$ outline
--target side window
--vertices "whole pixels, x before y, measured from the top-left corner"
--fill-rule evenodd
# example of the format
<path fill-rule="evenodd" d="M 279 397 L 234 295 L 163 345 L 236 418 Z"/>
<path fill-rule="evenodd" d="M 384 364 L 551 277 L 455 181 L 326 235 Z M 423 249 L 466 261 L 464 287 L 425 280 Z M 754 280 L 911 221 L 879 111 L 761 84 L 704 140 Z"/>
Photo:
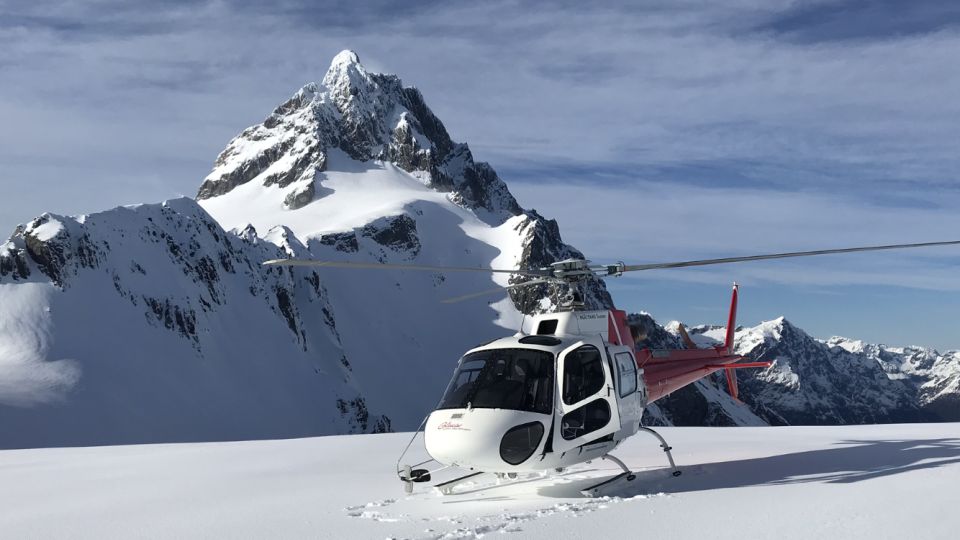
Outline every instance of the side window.
<path fill-rule="evenodd" d="M 595 400 L 564 415 L 561 420 L 561 435 L 564 440 L 571 440 L 605 427 L 611 419 L 611 410 L 607 400 L 602 398 Z"/>
<path fill-rule="evenodd" d="M 563 402 L 569 405 L 577 403 L 597 393 L 603 388 L 605 381 L 600 351 L 595 347 L 587 345 L 567 354 L 564 359 Z"/>
<path fill-rule="evenodd" d="M 619 376 L 620 386 L 620 390 L 619 394 L 621 398 L 636 392 L 637 388 L 637 382 L 636 363 L 633 357 L 628 353 L 619 353 L 615 355 Z"/>

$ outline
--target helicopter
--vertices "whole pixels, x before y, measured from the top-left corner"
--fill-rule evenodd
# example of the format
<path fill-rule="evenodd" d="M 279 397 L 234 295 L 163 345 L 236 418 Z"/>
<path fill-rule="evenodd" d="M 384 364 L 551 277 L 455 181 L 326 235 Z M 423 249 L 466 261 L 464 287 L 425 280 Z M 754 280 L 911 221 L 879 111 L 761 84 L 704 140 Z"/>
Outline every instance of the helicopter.
<path fill-rule="evenodd" d="M 723 370 L 730 395 L 739 401 L 736 370 L 768 367 L 770 362 L 751 362 L 734 351 L 739 286 L 734 282 L 724 342 L 701 349 L 691 340 L 682 325 L 678 329 L 684 349 L 652 349 L 643 346 L 643 330 L 629 324 L 625 310 L 585 310 L 581 287 L 587 280 L 617 277 L 629 272 L 847 253 L 956 245 L 960 240 L 873 246 L 634 265 L 625 264 L 593 265 L 586 259 L 566 259 L 541 268 L 507 269 L 293 259 L 266 260 L 263 265 L 499 273 L 526 280 L 507 286 L 444 300 L 453 303 L 495 292 L 543 284 L 558 284 L 568 289 L 556 310 L 535 315 L 516 333 L 470 349 L 461 357 L 451 380 L 435 409 L 423 420 L 397 462 L 397 473 L 407 493 L 412 493 L 414 483 L 427 483 L 441 470 L 456 468 L 471 472 L 433 486 L 443 495 L 454 494 L 454 488 L 484 474 L 494 474 L 500 480 L 512 480 L 524 473 L 560 473 L 574 465 L 600 459 L 612 461 L 623 472 L 580 491 L 586 496 L 597 496 L 609 488 L 634 481 L 637 475 L 622 461 L 610 453 L 626 439 L 642 431 L 655 437 L 666 455 L 673 476 L 681 476 L 666 439 L 640 421 L 647 405 L 704 377 Z M 413 465 L 400 464 L 420 433 L 429 459 Z"/>

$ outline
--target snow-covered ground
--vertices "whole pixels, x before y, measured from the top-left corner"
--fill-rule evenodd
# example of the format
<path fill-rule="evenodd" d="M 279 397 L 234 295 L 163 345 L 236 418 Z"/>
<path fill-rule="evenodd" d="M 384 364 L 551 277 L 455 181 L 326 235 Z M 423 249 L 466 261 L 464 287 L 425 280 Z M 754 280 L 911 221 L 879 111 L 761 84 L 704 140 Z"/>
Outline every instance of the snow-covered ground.
<path fill-rule="evenodd" d="M 362 435 L 267 441 L 0 451 L 0 536 L 7 538 L 473 538 L 477 537 L 550 538 L 955 538 L 960 519 L 960 424 L 925 424 L 824 427 L 747 428 L 663 428 L 684 474 L 674 479 L 663 470 L 664 458 L 653 439 L 639 435 L 625 442 L 616 454 L 641 473 L 630 487 L 600 499 L 581 498 L 577 489 L 617 472 L 610 462 L 595 462 L 553 477 L 531 479 L 509 486 L 465 485 L 456 496 L 441 496 L 419 484 L 416 493 L 407 497 L 394 473 L 394 463 L 410 434 Z"/>

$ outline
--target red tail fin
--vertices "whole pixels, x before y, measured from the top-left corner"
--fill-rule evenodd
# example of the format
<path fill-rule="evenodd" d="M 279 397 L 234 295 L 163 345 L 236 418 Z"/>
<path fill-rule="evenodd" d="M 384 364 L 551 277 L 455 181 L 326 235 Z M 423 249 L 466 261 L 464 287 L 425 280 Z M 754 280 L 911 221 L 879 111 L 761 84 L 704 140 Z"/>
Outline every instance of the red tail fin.
<path fill-rule="evenodd" d="M 734 350 L 734 342 L 736 327 L 736 320 L 738 297 L 738 284 L 734 282 L 729 315 L 727 326 L 725 342 L 724 346 L 728 355 L 732 355 Z"/>

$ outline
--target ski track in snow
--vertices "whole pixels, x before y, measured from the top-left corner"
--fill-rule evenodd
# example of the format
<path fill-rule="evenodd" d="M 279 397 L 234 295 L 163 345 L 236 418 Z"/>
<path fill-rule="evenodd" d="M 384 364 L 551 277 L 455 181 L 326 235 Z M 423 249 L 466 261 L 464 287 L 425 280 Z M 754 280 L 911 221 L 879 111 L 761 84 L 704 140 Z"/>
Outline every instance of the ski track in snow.
<path fill-rule="evenodd" d="M 587 514 L 608 508 L 612 505 L 639 499 L 647 499 L 651 497 L 647 495 L 637 495 L 626 499 L 616 496 L 610 497 L 606 496 L 580 503 L 559 503 L 543 508 L 531 511 L 515 513 L 505 512 L 499 514 L 479 517 L 476 521 L 484 524 L 471 527 L 459 528 L 442 534 L 424 537 L 431 540 L 446 540 L 479 538 L 492 533 L 511 533 L 523 531 L 521 525 L 530 521 L 547 517 L 558 516 L 573 518 L 577 518 Z M 652 496 L 666 497 L 663 493 Z"/>
<path fill-rule="evenodd" d="M 411 522 L 418 521 L 435 525 L 424 530 L 427 536 L 415 537 L 419 540 L 454 540 L 480 538 L 493 533 L 509 533 L 522 532 L 522 525 L 527 522 L 552 516 L 575 518 L 607 508 L 614 504 L 657 497 L 670 497 L 663 492 L 652 495 L 637 495 L 625 498 L 617 496 L 605 496 L 576 503 L 565 502 L 521 512 L 511 512 L 507 511 L 470 518 L 462 516 L 440 516 L 432 518 L 424 517 L 415 518 L 405 513 L 391 514 L 369 509 L 388 507 L 396 503 L 397 499 L 386 499 L 359 505 L 345 507 L 344 510 L 349 517 L 388 523 Z M 448 531 L 438 531 L 439 524 L 462 525 L 469 522 L 466 526 L 458 527 Z M 395 540 L 405 540 L 409 537 L 391 537 Z"/>
<path fill-rule="evenodd" d="M 487 513 L 475 516 L 461 515 L 442 515 L 434 517 L 414 517 L 412 512 L 390 512 L 385 510 L 398 503 L 397 499 L 390 498 L 344 507 L 344 511 L 348 517 L 386 523 L 411 523 L 420 522 L 433 525 L 423 530 L 426 536 L 388 536 L 392 540 L 453 540 L 482 538 L 490 534 L 522 532 L 524 523 L 545 518 L 557 517 L 576 518 L 625 502 L 656 498 L 666 498 L 673 497 L 664 492 L 621 497 L 616 495 L 585 499 L 581 502 L 565 502 L 511 512 L 505 509 L 496 513 Z M 402 508 L 405 502 L 412 506 L 426 503 L 441 504 L 459 504 L 457 497 L 474 496 L 479 500 L 501 500 L 510 505 L 511 494 L 516 494 L 517 487 L 544 486 L 562 486 L 570 484 L 584 484 L 570 491 L 574 493 L 584 485 L 598 482 L 606 477 L 588 465 L 580 465 L 560 475 L 529 474 L 517 481 L 504 483 L 464 482 L 453 495 L 444 496 L 435 489 L 419 494 L 409 496 L 399 502 Z M 449 530 L 442 530 L 445 525 L 457 526 Z M 640 486 L 632 485 L 623 489 L 635 489 Z M 654 478 L 660 474 L 654 471 Z"/>

